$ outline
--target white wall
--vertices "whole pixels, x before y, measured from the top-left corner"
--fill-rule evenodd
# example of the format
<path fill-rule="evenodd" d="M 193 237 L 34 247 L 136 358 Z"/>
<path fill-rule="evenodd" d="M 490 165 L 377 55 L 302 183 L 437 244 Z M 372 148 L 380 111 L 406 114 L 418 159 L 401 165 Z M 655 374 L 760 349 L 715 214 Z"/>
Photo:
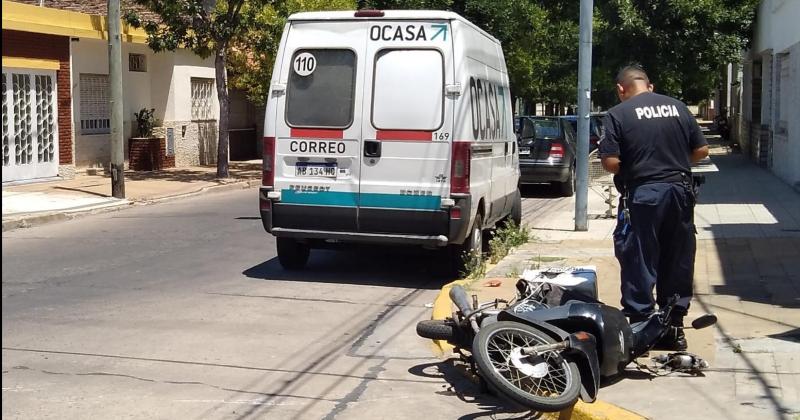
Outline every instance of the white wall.
<path fill-rule="evenodd" d="M 143 108 L 156 108 L 155 117 L 165 123 L 172 121 L 189 121 L 191 117 L 191 77 L 215 78 L 213 58 L 202 59 L 190 52 L 181 50 L 174 52 L 153 53 L 146 45 L 125 43 L 122 50 L 123 60 L 123 102 L 124 136 L 126 140 L 135 134 L 135 118 L 133 114 Z M 107 42 L 100 40 L 82 39 L 77 42 L 72 42 L 72 86 L 74 110 L 73 116 L 75 131 L 75 165 L 81 167 L 107 163 L 110 157 L 110 139 L 108 134 L 81 134 L 80 125 L 80 73 L 108 74 L 108 61 Z M 147 72 L 130 72 L 128 66 L 128 53 L 146 54 Z M 213 110 L 216 119 L 219 114 L 218 107 L 215 94 Z"/>
<path fill-rule="evenodd" d="M 759 53 L 771 48 L 776 53 L 782 52 L 794 44 L 800 41 L 800 26 L 797 22 L 800 18 L 800 0 L 762 0 L 759 6 L 757 17 L 757 24 L 754 33 L 753 51 Z"/>
<path fill-rule="evenodd" d="M 188 51 L 177 51 L 174 55 L 174 67 L 172 79 L 172 89 L 170 97 L 172 98 L 174 106 L 168 110 L 164 120 L 187 121 L 191 120 L 191 77 L 215 79 L 214 60 L 212 56 L 204 60 Z M 212 110 L 213 109 L 214 120 L 219 118 L 219 108 L 216 93 L 216 83 L 215 85 Z"/>

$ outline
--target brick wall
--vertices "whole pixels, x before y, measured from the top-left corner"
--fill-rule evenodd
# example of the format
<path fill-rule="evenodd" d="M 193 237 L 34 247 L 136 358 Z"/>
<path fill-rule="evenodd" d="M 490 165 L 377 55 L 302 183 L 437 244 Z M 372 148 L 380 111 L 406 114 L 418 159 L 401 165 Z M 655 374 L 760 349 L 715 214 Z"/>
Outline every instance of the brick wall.
<path fill-rule="evenodd" d="M 73 137 L 71 126 L 72 117 L 71 110 L 70 59 L 69 55 L 70 47 L 70 41 L 69 37 L 33 33 L 2 29 L 2 55 L 8 57 L 19 57 L 39 59 L 58 60 L 61 64 L 56 72 L 58 117 L 59 165 L 72 164 Z"/>
<path fill-rule="evenodd" d="M 135 138 L 130 140 L 129 161 L 129 168 L 133 170 L 140 170 L 149 171 L 175 167 L 175 156 L 166 156 L 166 140 L 163 138 Z"/>

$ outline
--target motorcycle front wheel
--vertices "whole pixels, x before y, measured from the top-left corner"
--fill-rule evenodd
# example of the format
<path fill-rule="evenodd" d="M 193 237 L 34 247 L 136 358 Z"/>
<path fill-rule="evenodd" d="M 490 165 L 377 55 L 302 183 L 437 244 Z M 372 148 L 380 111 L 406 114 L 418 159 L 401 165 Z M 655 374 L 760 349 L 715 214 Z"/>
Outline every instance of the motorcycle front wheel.
<path fill-rule="evenodd" d="M 575 363 L 563 358 L 559 352 L 551 351 L 535 356 L 527 356 L 520 353 L 521 348 L 556 343 L 553 339 L 545 333 L 530 326 L 516 322 L 502 321 L 487 326 L 479 331 L 474 340 L 472 352 L 480 374 L 490 386 L 513 401 L 537 411 L 546 412 L 560 411 L 576 403 L 580 392 L 580 373 Z"/>

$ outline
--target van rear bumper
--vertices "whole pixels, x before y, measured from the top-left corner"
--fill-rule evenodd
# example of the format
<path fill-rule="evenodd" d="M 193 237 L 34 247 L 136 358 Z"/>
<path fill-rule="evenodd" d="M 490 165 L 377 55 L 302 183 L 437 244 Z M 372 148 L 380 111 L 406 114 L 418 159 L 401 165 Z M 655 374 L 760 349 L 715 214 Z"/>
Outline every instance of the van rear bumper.
<path fill-rule="evenodd" d="M 268 189 L 262 189 L 260 200 L 260 213 L 263 226 L 266 231 L 276 236 L 292 237 L 302 239 L 314 239 L 395 244 L 412 244 L 437 247 L 462 243 L 468 232 L 471 209 L 471 201 L 469 195 L 454 196 L 455 207 L 433 211 L 419 211 L 399 209 L 351 208 L 345 207 L 284 204 L 267 198 Z M 459 215 L 455 215 L 455 208 L 459 210 Z"/>
<path fill-rule="evenodd" d="M 417 245 L 441 247 L 448 245 L 448 238 L 443 235 L 427 236 L 419 235 L 373 233 L 345 232 L 341 232 L 310 230 L 285 228 L 273 227 L 271 233 L 277 237 L 285 237 L 303 239 L 310 239 L 333 240 L 348 242 L 379 243 L 403 245 Z"/>

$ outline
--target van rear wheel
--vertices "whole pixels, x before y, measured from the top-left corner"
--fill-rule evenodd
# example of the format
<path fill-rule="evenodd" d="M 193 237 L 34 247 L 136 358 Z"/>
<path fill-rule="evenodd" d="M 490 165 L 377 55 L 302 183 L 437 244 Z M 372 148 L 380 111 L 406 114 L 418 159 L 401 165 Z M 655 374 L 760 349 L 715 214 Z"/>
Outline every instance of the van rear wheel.
<path fill-rule="evenodd" d="M 515 195 L 512 210 L 510 215 L 510 219 L 517 225 L 515 226 L 521 226 L 522 220 L 522 201 L 521 192 L 518 187 L 515 193 Z"/>
<path fill-rule="evenodd" d="M 461 245 L 451 245 L 449 250 L 450 252 L 450 265 L 453 276 L 461 276 L 470 273 L 465 273 L 469 267 L 475 266 L 483 256 L 483 231 L 482 216 L 478 213 L 473 224 L 469 235 Z"/>
<path fill-rule="evenodd" d="M 310 256 L 310 247 L 306 244 L 301 243 L 295 239 L 289 238 L 277 238 L 277 250 L 279 262 L 284 269 L 291 270 L 296 270 L 304 268 Z"/>

